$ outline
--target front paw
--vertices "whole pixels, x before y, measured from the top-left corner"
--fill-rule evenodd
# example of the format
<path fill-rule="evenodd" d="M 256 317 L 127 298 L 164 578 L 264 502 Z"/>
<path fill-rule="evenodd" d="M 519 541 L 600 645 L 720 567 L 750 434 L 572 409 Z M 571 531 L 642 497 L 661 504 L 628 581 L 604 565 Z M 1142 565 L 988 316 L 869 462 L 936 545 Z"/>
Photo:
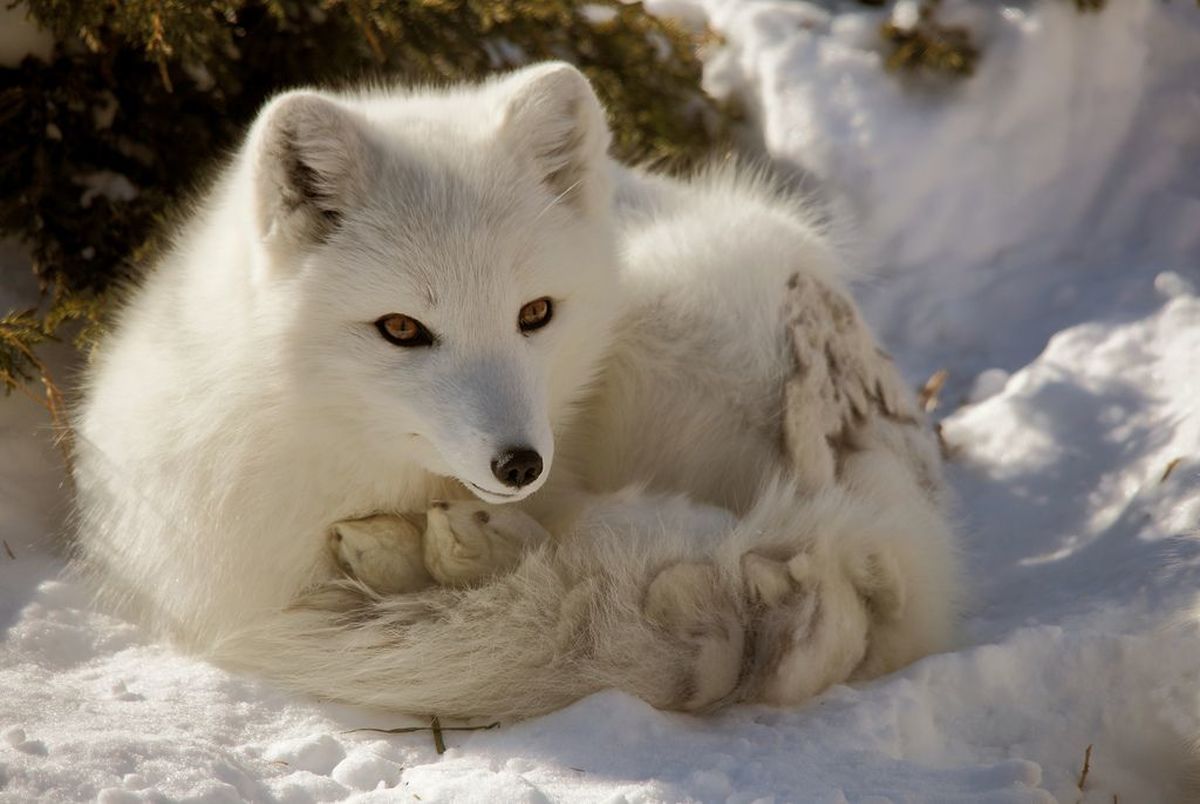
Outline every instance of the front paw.
<path fill-rule="evenodd" d="M 461 587 L 475 584 L 497 574 L 510 571 L 518 565 L 525 552 L 549 541 L 549 533 L 529 515 L 511 506 L 494 506 L 471 500 L 433 503 L 427 513 L 427 525 L 424 536 L 424 564 L 434 579 L 444 586 Z"/>
<path fill-rule="evenodd" d="M 330 534 L 330 548 L 337 564 L 349 575 L 381 594 L 394 594 L 417 591 L 432 585 L 433 580 L 424 565 L 422 550 L 422 535 L 416 524 L 405 516 L 377 515 L 360 519 L 337 522 L 332 526 Z"/>

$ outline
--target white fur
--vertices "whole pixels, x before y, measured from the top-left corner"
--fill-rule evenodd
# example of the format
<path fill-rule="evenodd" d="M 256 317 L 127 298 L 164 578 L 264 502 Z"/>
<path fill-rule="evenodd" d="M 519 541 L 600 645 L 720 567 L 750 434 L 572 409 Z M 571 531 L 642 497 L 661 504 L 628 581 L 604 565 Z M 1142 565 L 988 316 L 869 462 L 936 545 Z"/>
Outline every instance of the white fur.
<path fill-rule="evenodd" d="M 579 72 L 549 63 L 465 89 L 337 95 L 307 91 L 284 94 L 264 108 L 236 159 L 167 256 L 133 296 L 91 370 L 78 424 L 79 564 L 114 604 L 192 649 L 322 697 L 444 715 L 529 716 L 609 685 L 629 690 L 658 706 L 698 710 L 737 700 L 797 702 L 840 680 L 877 675 L 949 644 L 958 596 L 958 564 L 940 500 L 936 449 L 900 380 L 852 309 L 841 284 L 841 263 L 814 222 L 760 178 L 728 169 L 682 183 L 609 164 L 603 111 Z M 460 513 L 472 494 L 489 503 L 517 502 L 553 535 L 480 550 L 452 520 L 352 530 L 354 553 L 330 549 L 330 533 L 373 514 L 423 516 L 439 498 Z M 538 450 L 547 467 L 537 482 L 516 492 L 497 483 L 488 464 L 501 451 L 521 444 Z M 371 322 L 388 313 L 411 314 L 437 335 L 434 348 L 400 348 L 383 341 Z M 520 305 L 545 295 L 555 301 L 552 322 L 527 336 L 515 328 Z"/>

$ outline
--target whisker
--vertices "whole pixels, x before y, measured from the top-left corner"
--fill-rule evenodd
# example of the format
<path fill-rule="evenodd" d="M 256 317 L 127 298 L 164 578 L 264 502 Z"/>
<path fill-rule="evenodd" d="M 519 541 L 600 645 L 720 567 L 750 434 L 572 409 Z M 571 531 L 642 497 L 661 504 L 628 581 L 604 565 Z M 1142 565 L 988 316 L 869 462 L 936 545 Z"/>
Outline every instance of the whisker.
<path fill-rule="evenodd" d="M 582 178 L 573 183 L 548 203 L 538 214 L 533 221 L 537 221 L 560 201 L 575 189 L 582 183 Z"/>

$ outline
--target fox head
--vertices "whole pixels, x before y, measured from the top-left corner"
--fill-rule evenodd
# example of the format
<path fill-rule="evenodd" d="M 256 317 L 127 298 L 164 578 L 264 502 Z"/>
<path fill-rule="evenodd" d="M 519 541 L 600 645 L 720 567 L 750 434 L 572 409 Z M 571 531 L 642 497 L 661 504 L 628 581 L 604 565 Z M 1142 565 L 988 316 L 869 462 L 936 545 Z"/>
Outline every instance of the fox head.
<path fill-rule="evenodd" d="M 609 136 L 602 107 L 583 75 L 567 64 L 545 63 L 478 86 L 450 91 L 348 95 L 296 90 L 269 102 L 252 128 L 245 154 L 254 193 L 250 225 L 257 248 L 253 273 L 255 314 L 264 349 L 277 350 L 291 389 L 351 449 L 382 466 L 416 464 L 433 473 L 455 478 L 487 502 L 510 502 L 527 496 L 543 485 L 554 460 L 554 434 L 597 369 L 617 308 L 617 265 L 610 217 Z"/>

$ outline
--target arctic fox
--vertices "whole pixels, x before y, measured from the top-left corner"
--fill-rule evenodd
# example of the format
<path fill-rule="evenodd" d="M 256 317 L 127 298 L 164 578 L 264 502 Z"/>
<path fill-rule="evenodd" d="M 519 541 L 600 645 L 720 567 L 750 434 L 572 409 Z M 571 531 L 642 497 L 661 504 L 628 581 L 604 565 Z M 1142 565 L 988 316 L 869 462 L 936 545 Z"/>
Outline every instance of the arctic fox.
<path fill-rule="evenodd" d="M 625 689 L 660 707 L 700 711 L 734 701 L 799 702 L 835 682 L 881 674 L 950 643 L 959 595 L 959 563 L 944 512 L 937 450 L 909 393 L 848 300 L 835 250 L 803 210 L 755 175 L 724 170 L 677 182 L 610 163 L 604 111 L 583 76 L 567 64 L 549 63 L 459 88 L 339 94 L 303 90 L 282 94 L 264 107 L 233 162 L 123 312 L 91 367 L 77 422 L 78 566 L 114 605 L 192 650 L 322 697 L 440 716 L 529 716 L 606 687 Z"/>

